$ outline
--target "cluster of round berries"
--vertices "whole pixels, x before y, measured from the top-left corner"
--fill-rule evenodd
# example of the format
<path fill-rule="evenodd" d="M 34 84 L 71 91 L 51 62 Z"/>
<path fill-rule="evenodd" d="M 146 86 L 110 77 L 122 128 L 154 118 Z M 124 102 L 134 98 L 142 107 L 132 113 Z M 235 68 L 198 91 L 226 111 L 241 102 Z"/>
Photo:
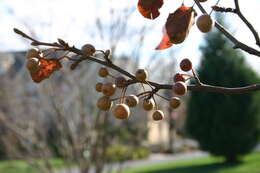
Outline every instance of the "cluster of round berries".
<path fill-rule="evenodd" d="M 111 99 L 110 97 L 114 95 L 116 91 L 116 88 L 122 88 L 122 93 L 120 99 L 119 97 L 120 103 L 116 104 L 113 110 L 113 114 L 116 118 L 121 119 L 127 119 L 130 114 L 130 109 L 138 105 L 139 103 L 139 97 L 142 98 L 142 106 L 145 111 L 150 111 L 156 108 L 152 115 L 153 120 L 158 121 L 163 119 L 164 115 L 163 111 L 159 110 L 154 99 L 153 95 L 148 95 L 152 93 L 145 92 L 137 95 L 130 94 L 132 95 L 125 96 L 125 89 L 128 85 L 128 81 L 124 76 L 114 77 L 114 82 L 108 82 L 104 83 L 98 82 L 95 87 L 97 92 L 100 92 L 104 95 L 97 100 L 97 107 L 101 110 L 105 111 L 110 110 L 113 104 L 113 101 L 118 99 Z M 187 93 L 187 85 L 185 84 L 185 80 L 184 74 L 177 73 L 174 77 L 174 84 L 172 89 L 175 94 L 181 96 Z M 136 79 L 140 83 L 149 84 L 147 81 L 148 76 L 148 72 L 144 69 L 138 69 L 135 74 Z M 170 107 L 174 109 L 178 108 L 181 105 L 180 98 L 176 97 L 171 97 L 173 98 L 167 99 Z M 188 71 L 192 69 L 192 65 L 189 59 L 184 59 L 180 64 L 181 69 L 184 71 Z M 101 67 L 98 72 L 98 75 L 103 78 L 110 76 L 109 72 L 106 67 Z M 149 94 L 143 97 L 145 93 Z"/>
<path fill-rule="evenodd" d="M 26 54 L 27 61 L 26 66 L 26 67 L 30 72 L 31 73 L 36 73 L 40 68 L 40 63 L 39 58 L 42 58 L 42 53 L 39 49 L 35 48 L 31 49 L 29 49 Z"/>

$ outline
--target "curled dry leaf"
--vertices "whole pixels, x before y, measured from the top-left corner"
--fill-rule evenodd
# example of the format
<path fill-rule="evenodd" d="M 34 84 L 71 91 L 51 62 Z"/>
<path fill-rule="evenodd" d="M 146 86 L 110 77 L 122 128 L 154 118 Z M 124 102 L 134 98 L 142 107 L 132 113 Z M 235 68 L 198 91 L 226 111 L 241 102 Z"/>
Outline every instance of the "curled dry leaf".
<path fill-rule="evenodd" d="M 60 60 L 55 59 L 51 59 L 39 58 L 39 63 L 40 61 L 39 66 L 40 66 L 38 71 L 34 72 L 30 72 L 31 77 L 34 82 L 38 83 L 47 78 L 49 78 L 50 75 L 55 71 L 59 70 L 62 66 L 60 62 L 58 61 Z"/>
<path fill-rule="evenodd" d="M 186 38 L 189 33 L 189 31 L 191 27 L 194 23 L 195 19 L 195 12 L 193 8 L 191 7 L 187 7 L 183 5 L 182 5 L 173 13 L 169 14 L 168 18 L 163 30 L 163 37 L 160 43 L 156 48 L 156 50 L 162 50 L 170 47 L 174 44 L 179 44 L 183 42 Z"/>
<path fill-rule="evenodd" d="M 162 6 L 163 4 L 163 0 L 139 0 L 138 3 L 138 9 L 141 14 L 146 18 L 150 19 L 154 19 L 158 17 L 160 14 L 159 10 Z"/>

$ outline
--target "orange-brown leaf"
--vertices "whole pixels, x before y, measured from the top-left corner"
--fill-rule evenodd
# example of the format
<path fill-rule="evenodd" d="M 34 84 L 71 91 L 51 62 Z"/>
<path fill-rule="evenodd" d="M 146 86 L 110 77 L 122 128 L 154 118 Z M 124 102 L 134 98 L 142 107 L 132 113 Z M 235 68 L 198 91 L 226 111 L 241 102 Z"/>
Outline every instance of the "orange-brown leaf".
<path fill-rule="evenodd" d="M 174 44 L 178 44 L 183 42 L 186 38 L 189 33 L 191 27 L 194 23 L 195 17 L 195 13 L 193 8 L 191 7 L 187 7 L 183 5 L 177 9 L 174 13 L 169 14 L 165 27 L 166 27 L 166 30 L 171 42 Z"/>
<path fill-rule="evenodd" d="M 50 75 L 55 71 L 59 70 L 62 66 L 60 62 L 58 61 L 60 60 L 54 59 L 50 59 L 40 58 L 39 61 L 40 61 L 39 64 L 40 67 L 38 71 L 34 73 L 30 72 L 32 79 L 34 82 L 38 83 L 47 78 L 49 78 Z"/>
<path fill-rule="evenodd" d="M 163 4 L 163 0 L 139 0 L 138 3 L 138 9 L 141 14 L 146 18 L 150 19 L 154 19 L 158 17 L 160 14 L 159 10 L 162 6 Z"/>
<path fill-rule="evenodd" d="M 160 43 L 155 49 L 157 50 L 161 50 L 166 49 L 172 46 L 174 44 L 170 42 L 170 39 L 166 31 L 165 26 L 163 29 L 163 37 Z"/>

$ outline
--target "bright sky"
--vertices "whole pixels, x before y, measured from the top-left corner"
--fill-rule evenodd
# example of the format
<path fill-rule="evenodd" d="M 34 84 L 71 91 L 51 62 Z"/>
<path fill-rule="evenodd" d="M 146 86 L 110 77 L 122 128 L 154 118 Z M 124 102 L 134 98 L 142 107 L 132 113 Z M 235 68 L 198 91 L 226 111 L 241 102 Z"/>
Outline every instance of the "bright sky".
<path fill-rule="evenodd" d="M 0 0 L 0 32 L 0 51 L 19 50 L 23 50 L 28 48 L 29 44 L 12 32 L 12 28 L 16 27 L 28 32 L 28 27 L 36 33 L 41 40 L 53 42 L 58 38 L 62 38 L 71 43 L 80 46 L 85 43 L 93 42 L 101 48 L 104 49 L 110 48 L 108 42 L 99 38 L 93 40 L 91 28 L 94 24 L 95 16 L 101 16 L 104 21 L 109 20 L 109 11 L 110 7 L 119 10 L 127 6 L 136 8 L 137 0 L 50 0 Z M 145 40 L 145 47 L 143 53 L 143 61 L 145 65 L 145 57 L 155 53 L 161 57 L 168 56 L 169 51 L 174 52 L 175 50 L 179 61 L 184 57 L 189 57 L 196 65 L 199 63 L 200 55 L 198 48 L 203 42 L 203 34 L 194 26 L 191 31 L 189 36 L 183 44 L 174 46 L 169 50 L 156 52 L 154 49 L 160 41 L 162 36 L 161 31 L 169 13 L 173 12 L 182 2 L 182 0 L 165 0 L 165 4 L 160 11 L 161 15 L 155 20 L 150 20 L 144 19 L 136 10 L 129 20 L 129 27 L 137 28 L 145 25 L 151 28 Z M 229 23 L 232 31 L 238 39 L 245 43 L 257 48 L 254 44 L 255 42 L 252 35 L 241 21 L 233 14 L 227 14 L 227 23 Z M 260 6 L 260 0 L 240 0 L 241 10 L 258 31 L 260 30 L 260 24 L 259 20 L 260 12 L 258 11 Z M 253 66 L 256 70 L 260 71 L 260 58 L 246 54 L 249 64 Z M 119 43 L 120 50 L 127 51 L 132 45 L 130 41 L 122 39 Z M 220 0 L 219 6 L 234 7 L 232 0 Z M 214 5 L 217 0 L 210 0 L 203 4 L 209 12 L 210 6 Z M 190 0 L 185 0 L 185 4 L 190 6 L 194 3 Z M 133 38 L 138 36 L 132 35 Z M 200 14 L 200 10 L 196 11 Z"/>

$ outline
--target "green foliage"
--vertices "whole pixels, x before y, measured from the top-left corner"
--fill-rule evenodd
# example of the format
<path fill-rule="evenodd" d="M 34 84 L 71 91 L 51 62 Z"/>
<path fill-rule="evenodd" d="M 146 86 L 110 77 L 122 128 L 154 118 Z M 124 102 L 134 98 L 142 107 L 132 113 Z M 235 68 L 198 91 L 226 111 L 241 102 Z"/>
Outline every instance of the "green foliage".
<path fill-rule="evenodd" d="M 34 167 L 33 167 L 24 161 L 20 160 L 7 160 L 5 161 L 0 161 L 0 173 L 38 173 L 37 169 Z M 52 159 L 51 158 L 50 163 L 54 168 L 58 170 L 63 168 L 66 167 L 65 162 L 63 160 L 59 159 Z M 42 160 L 38 160 L 39 165 L 40 164 L 43 164 L 43 162 Z"/>
<path fill-rule="evenodd" d="M 137 148 L 131 147 L 127 145 L 114 145 L 108 148 L 106 153 L 107 155 L 107 161 L 110 162 L 119 162 L 128 160 L 132 160 L 141 159 L 149 156 L 150 152 L 148 148 L 143 147 L 139 147 Z"/>
<path fill-rule="evenodd" d="M 251 154 L 246 156 L 241 164 L 223 163 L 223 158 L 215 157 L 198 158 L 194 159 L 176 161 L 167 163 L 150 165 L 145 167 L 128 169 L 122 172 L 127 173 L 181 173 L 259 173 L 260 169 L 259 164 L 260 157 L 260 153 L 253 153 Z"/>
<path fill-rule="evenodd" d="M 251 151 L 257 143 L 260 131 L 259 122 L 259 100 L 259 93 L 255 92 L 251 92 L 247 94 L 227 95 L 217 93 L 201 92 L 192 92 L 188 105 L 188 115 L 186 124 L 188 133 L 199 142 L 201 149 L 212 153 L 212 154 L 225 156 L 229 161 L 236 160 L 237 156 L 245 154 Z M 202 82 L 207 84 L 228 87 L 241 87 L 259 82 L 259 79 L 254 71 L 253 71 L 246 65 L 242 54 L 232 49 L 230 44 L 226 40 L 223 35 L 218 32 L 212 32 L 206 36 L 206 44 L 201 48 L 203 57 L 198 73 Z"/>

